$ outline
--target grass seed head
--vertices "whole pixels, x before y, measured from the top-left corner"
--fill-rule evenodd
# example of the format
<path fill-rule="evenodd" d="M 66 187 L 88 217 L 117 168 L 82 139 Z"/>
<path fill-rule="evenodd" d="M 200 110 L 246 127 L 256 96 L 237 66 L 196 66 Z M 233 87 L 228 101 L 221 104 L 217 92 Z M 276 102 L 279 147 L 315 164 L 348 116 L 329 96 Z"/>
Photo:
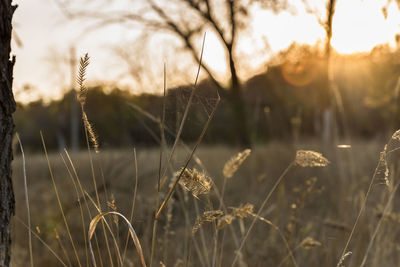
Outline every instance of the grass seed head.
<path fill-rule="evenodd" d="M 90 141 L 91 142 L 96 153 L 99 153 L 99 144 L 95 133 L 92 125 L 89 121 L 87 115 L 85 114 L 87 113 L 83 111 L 82 117 L 83 119 L 84 125 L 88 133 L 88 134 Z"/>
<path fill-rule="evenodd" d="M 182 174 L 182 175 L 179 181 L 179 184 L 185 188 L 186 190 L 191 192 L 194 197 L 198 198 L 198 195 L 205 194 L 209 193 L 209 192 L 211 188 L 211 178 L 207 176 L 204 172 L 199 172 L 198 170 L 194 169 L 193 170 L 186 168 Z M 177 172 L 176 171 L 175 176 L 177 176 L 183 171 L 181 170 Z"/>
<path fill-rule="evenodd" d="M 245 218 L 252 214 L 253 214 L 254 206 L 253 204 L 248 203 L 244 205 L 242 204 L 238 207 L 231 207 L 232 211 L 232 215 L 236 217 Z"/>
<path fill-rule="evenodd" d="M 391 139 L 395 140 L 400 141 L 400 129 L 398 130 L 392 135 Z"/>
<path fill-rule="evenodd" d="M 223 215 L 223 212 L 220 210 L 212 210 L 210 211 L 205 211 L 202 215 L 201 217 L 197 218 L 195 224 L 192 229 L 192 234 L 194 235 L 201 226 L 206 222 L 212 222 L 216 220 L 221 216 Z"/>
<path fill-rule="evenodd" d="M 230 224 L 231 224 L 235 217 L 235 216 L 228 214 L 226 215 L 225 215 L 219 218 L 218 221 L 217 227 L 220 229 L 221 229 Z"/>
<path fill-rule="evenodd" d="M 328 165 L 330 163 L 328 159 L 327 159 L 320 153 L 314 151 L 308 150 L 298 150 L 296 153 L 295 164 L 302 167 L 324 167 Z"/>
<path fill-rule="evenodd" d="M 315 240 L 311 237 L 307 237 L 300 243 L 301 247 L 305 249 L 309 249 L 323 245 L 321 243 Z"/>
<path fill-rule="evenodd" d="M 85 56 L 80 58 L 79 65 L 79 70 L 78 75 L 76 79 L 77 82 L 79 87 L 79 91 L 77 97 L 82 106 L 84 105 L 86 101 L 87 89 L 84 83 L 86 79 L 86 71 L 88 64 L 89 66 L 90 59 L 87 53 L 86 52 Z"/>
<path fill-rule="evenodd" d="M 251 151 L 250 149 L 245 149 L 245 150 L 239 153 L 235 156 L 228 160 L 224 166 L 223 171 L 223 175 L 227 178 L 231 178 L 237 170 L 241 164 L 245 161 L 248 156 L 250 155 Z"/>

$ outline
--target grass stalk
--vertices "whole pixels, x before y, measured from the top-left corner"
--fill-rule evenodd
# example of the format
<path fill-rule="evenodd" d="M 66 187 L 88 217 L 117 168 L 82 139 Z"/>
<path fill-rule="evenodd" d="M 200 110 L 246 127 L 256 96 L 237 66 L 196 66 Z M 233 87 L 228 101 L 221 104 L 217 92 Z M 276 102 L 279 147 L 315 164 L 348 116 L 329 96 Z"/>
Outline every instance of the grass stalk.
<path fill-rule="evenodd" d="M 86 230 L 85 225 L 86 225 L 84 217 L 83 209 L 81 201 L 81 196 L 80 198 L 79 192 L 77 187 L 77 183 L 75 181 L 70 169 L 69 168 L 62 154 L 60 152 L 60 156 L 66 168 L 73 185 L 77 199 L 80 211 L 82 227 L 82 231 L 84 236 L 84 243 L 85 247 L 86 263 L 88 267 L 89 265 L 89 260 L 88 251 L 86 234 Z"/>
<path fill-rule="evenodd" d="M 74 164 L 66 148 L 64 151 L 67 157 L 72 169 L 74 175 L 79 187 L 80 192 L 82 196 L 82 197 L 78 199 L 80 202 L 83 197 L 83 201 L 85 204 L 86 209 L 90 218 L 92 218 L 92 215 L 86 197 L 85 191 L 81 183 Z M 94 238 L 95 238 L 96 246 L 99 256 L 100 262 L 100 266 L 103 266 L 103 264 L 100 249 L 97 236 L 95 233 Z"/>
<path fill-rule="evenodd" d="M 382 223 L 389 212 L 394 197 L 399 185 L 399 183 L 397 183 L 395 187 L 393 189 L 386 204 L 383 212 L 381 217 L 378 222 L 377 226 L 376 226 L 373 234 L 369 243 L 366 251 L 361 264 L 360 267 L 364 267 L 366 263 L 368 255 L 372 247 L 378 232 L 380 228 Z"/>
<path fill-rule="evenodd" d="M 55 251 L 42 239 L 39 235 L 35 233 L 35 231 L 30 228 L 17 216 L 15 216 L 16 220 L 22 225 L 36 238 L 48 249 L 59 262 L 63 267 L 68 267 L 65 263 Z"/>
<path fill-rule="evenodd" d="M 27 211 L 27 216 L 28 228 L 31 229 L 31 219 L 30 210 L 29 199 L 27 183 L 26 167 L 25 156 L 21 140 L 18 133 L 16 133 L 16 136 L 20 147 L 22 158 L 23 170 L 24 186 L 25 200 Z M 33 253 L 32 244 L 32 236 L 31 231 L 28 231 L 28 242 L 29 246 L 30 266 L 34 267 Z"/>
<path fill-rule="evenodd" d="M 135 147 L 133 151 L 134 157 L 135 175 L 135 182 L 133 195 L 131 209 L 130 213 L 129 222 L 132 224 L 136 200 L 138 185 L 138 168 L 137 159 L 136 150 Z M 123 263 L 125 260 L 126 254 L 129 238 L 129 232 L 128 232 L 125 243 L 123 255 Z"/>
<path fill-rule="evenodd" d="M 284 170 L 280 177 L 278 178 L 273 186 L 267 195 L 255 216 L 251 224 L 243 237 L 241 242 L 237 250 L 236 249 L 235 257 L 233 261 L 232 266 L 235 266 L 239 258 L 239 255 L 249 235 L 257 220 L 268 201 L 276 189 L 288 172 L 294 165 L 294 162 L 291 162 L 288 167 Z"/>
<path fill-rule="evenodd" d="M 67 222 L 63 209 L 61 202 L 56 184 L 48 155 L 46 146 L 42 132 L 40 130 L 40 134 L 43 146 L 48 167 L 54 190 L 56 195 L 57 201 L 67 232 L 72 245 L 75 256 L 79 266 L 81 267 L 81 265 L 77 251 Z"/>

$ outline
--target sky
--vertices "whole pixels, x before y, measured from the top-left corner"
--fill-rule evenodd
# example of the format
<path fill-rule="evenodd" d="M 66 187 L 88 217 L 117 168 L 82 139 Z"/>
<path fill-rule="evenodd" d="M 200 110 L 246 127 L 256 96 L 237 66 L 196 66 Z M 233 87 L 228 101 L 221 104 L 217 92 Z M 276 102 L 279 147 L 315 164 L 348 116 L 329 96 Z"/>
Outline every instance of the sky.
<path fill-rule="evenodd" d="M 153 47 L 146 50 L 140 50 L 135 41 L 143 33 L 142 29 L 115 25 L 89 31 L 90 21 L 71 20 L 66 17 L 54 0 L 41 0 L 27 1 L 19 0 L 14 2 L 19 5 L 14 15 L 14 37 L 12 53 L 17 56 L 14 72 L 14 90 L 16 100 L 26 102 L 41 98 L 45 101 L 60 97 L 72 84 L 73 71 L 71 67 L 71 59 L 89 53 L 91 60 L 87 73 L 88 83 L 119 81 L 121 87 L 133 87 L 135 93 L 160 91 L 163 80 L 161 75 L 164 62 L 168 67 L 167 77 L 170 85 L 194 81 L 196 67 L 191 68 L 181 67 L 175 62 L 183 62 L 188 55 L 181 55 L 159 39 L 158 43 L 150 43 Z M 253 76 L 271 55 L 289 46 L 292 42 L 313 44 L 324 39 L 324 30 L 318 23 L 317 16 L 306 12 L 300 0 L 291 0 L 296 12 L 284 11 L 277 14 L 267 10 L 261 11 L 255 8 L 251 11 L 250 27 L 252 31 L 251 38 L 243 38 L 238 49 L 245 60 L 241 78 Z M 400 32 L 400 12 L 394 3 L 389 6 L 387 19 L 383 17 L 382 8 L 386 1 L 370 0 L 337 0 L 336 12 L 334 17 L 332 47 L 340 53 L 367 52 L 378 44 L 389 43 L 394 46 L 394 36 Z M 222 50 L 215 35 L 208 34 L 205 47 L 204 62 L 222 76 L 226 68 Z M 129 67 L 117 51 L 124 50 L 131 59 L 137 61 L 139 66 L 145 68 L 145 62 L 152 62 L 151 68 L 138 73 L 147 73 L 148 78 L 142 77 L 142 83 L 135 81 L 129 73 Z M 152 85 L 148 86 L 150 80 Z"/>

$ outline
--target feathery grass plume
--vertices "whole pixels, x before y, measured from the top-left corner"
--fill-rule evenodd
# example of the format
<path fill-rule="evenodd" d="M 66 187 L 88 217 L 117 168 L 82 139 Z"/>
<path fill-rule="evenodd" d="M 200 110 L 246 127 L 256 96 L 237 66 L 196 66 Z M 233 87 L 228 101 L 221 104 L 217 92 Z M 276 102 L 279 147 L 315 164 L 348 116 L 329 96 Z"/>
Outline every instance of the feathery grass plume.
<path fill-rule="evenodd" d="M 250 155 L 251 151 L 250 149 L 245 149 L 245 150 L 239 153 L 235 156 L 228 160 L 224 166 L 223 171 L 223 175 L 227 178 L 231 178 L 238 169 L 240 165 L 244 162 L 249 155 Z"/>
<path fill-rule="evenodd" d="M 323 245 L 321 243 L 315 240 L 311 237 L 307 237 L 301 242 L 300 246 L 303 248 L 308 250 L 309 249 Z"/>
<path fill-rule="evenodd" d="M 314 151 L 308 150 L 298 150 L 296 153 L 295 164 L 302 167 L 324 167 L 328 165 L 330 163 L 328 159 L 327 159 L 320 153 Z"/>
<path fill-rule="evenodd" d="M 343 255 L 340 260 L 337 266 L 340 267 L 344 267 L 343 263 L 346 258 L 352 255 L 352 253 L 353 252 L 349 251 Z"/>
<path fill-rule="evenodd" d="M 198 195 L 203 194 L 208 194 L 211 188 L 211 178 L 207 176 L 204 172 L 200 172 L 196 169 L 191 170 L 188 168 L 186 168 L 183 173 L 180 180 L 179 179 L 179 184 L 185 188 L 186 190 L 191 192 L 194 197 L 198 198 Z M 181 173 L 182 169 L 175 173 L 176 178 Z"/>
<path fill-rule="evenodd" d="M 235 218 L 235 216 L 228 214 L 227 214 L 223 216 L 218 219 L 217 228 L 221 229 L 228 225 L 230 225 Z"/>
<path fill-rule="evenodd" d="M 90 61 L 88 60 L 90 59 L 87 53 L 83 56 L 85 57 L 81 57 L 79 63 L 79 68 L 78 75 L 76 79 L 77 83 L 79 87 L 79 91 L 77 97 L 78 97 L 78 101 L 82 104 L 80 105 L 84 105 L 86 101 L 87 89 L 84 84 L 84 83 L 86 79 L 86 73 L 87 65 L 88 67 Z"/>
<path fill-rule="evenodd" d="M 108 201 L 106 202 L 109 209 L 111 209 L 113 211 L 117 211 L 117 208 L 114 195 L 112 193 L 111 196 L 111 201 Z M 117 215 L 113 215 L 113 217 L 115 225 L 118 225 L 118 217 Z"/>
<path fill-rule="evenodd" d="M 213 210 L 209 211 L 205 211 L 202 215 L 202 216 L 197 218 L 195 223 L 192 229 L 192 235 L 194 235 L 201 226 L 206 222 L 212 222 L 216 220 L 223 215 L 223 211 L 219 210 Z"/>
<path fill-rule="evenodd" d="M 400 129 L 398 130 L 392 135 L 391 139 L 395 140 L 400 141 Z"/>
<path fill-rule="evenodd" d="M 89 135 L 90 142 L 91 142 L 96 153 L 99 153 L 99 149 L 98 148 L 99 146 L 97 138 L 93 128 L 87 117 L 86 113 L 83 109 L 82 116 L 84 124 L 85 127 Z"/>
<path fill-rule="evenodd" d="M 78 74 L 76 80 L 78 84 L 79 88 L 79 92 L 78 93 L 77 98 L 81 105 L 82 113 L 82 119 L 84 123 L 85 129 L 87 130 L 89 137 L 90 141 L 92 144 L 96 153 L 99 153 L 98 146 L 98 142 L 93 128 L 87 117 L 84 107 L 86 101 L 87 89 L 84 83 L 86 79 L 86 70 L 89 64 L 89 57 L 87 53 L 86 52 L 85 56 L 80 58 L 79 65 L 79 69 Z"/>
<path fill-rule="evenodd" d="M 387 160 L 387 145 L 385 145 L 384 149 L 381 153 L 380 151 L 380 156 L 377 168 L 377 178 L 382 179 L 383 181 L 386 186 L 389 186 L 389 170 Z"/>
<path fill-rule="evenodd" d="M 230 207 L 231 210 L 232 208 L 232 215 L 236 217 L 244 218 L 248 217 L 248 216 L 253 214 L 254 206 L 253 204 L 248 203 L 244 205 L 242 204 L 240 204 L 240 206 L 236 208 L 237 207 Z"/>

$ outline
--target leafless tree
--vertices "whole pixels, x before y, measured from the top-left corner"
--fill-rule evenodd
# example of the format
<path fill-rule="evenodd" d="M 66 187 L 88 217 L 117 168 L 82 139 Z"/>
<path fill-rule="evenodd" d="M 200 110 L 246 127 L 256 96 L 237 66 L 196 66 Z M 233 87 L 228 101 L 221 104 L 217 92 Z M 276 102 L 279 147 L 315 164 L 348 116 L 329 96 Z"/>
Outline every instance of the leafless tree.
<path fill-rule="evenodd" d="M 0 4 L 0 71 L 1 75 L 0 80 L 0 167 L 0 266 L 10 266 L 11 244 L 11 219 L 14 213 L 15 205 L 11 173 L 12 149 L 12 142 L 14 127 L 12 115 L 16 108 L 12 90 L 13 72 L 13 68 L 15 61 L 15 56 L 10 59 L 11 45 L 12 26 L 11 22 L 16 6 L 13 6 L 11 0 L 2 0 Z"/>
<path fill-rule="evenodd" d="M 196 63 L 200 63 L 200 54 L 199 39 L 205 31 L 212 31 L 218 38 L 225 51 L 225 61 L 228 71 L 229 83 L 219 80 L 211 67 L 204 64 L 202 66 L 209 78 L 219 90 L 221 95 L 230 105 L 240 143 L 245 146 L 251 145 L 245 104 L 243 98 L 243 89 L 238 72 L 239 60 L 236 53 L 238 39 L 247 28 L 250 6 L 257 4 L 264 8 L 272 9 L 277 12 L 287 7 L 286 0 L 175 0 L 169 1 L 145 0 L 132 1 L 132 8 L 127 11 L 103 11 L 96 10 L 78 11 L 72 7 L 70 2 L 58 0 L 60 6 L 70 18 L 85 18 L 94 19 L 98 23 L 93 27 L 100 27 L 113 23 L 130 23 L 139 24 L 157 32 L 168 32 L 180 40 L 184 47 L 192 56 Z M 266 27 L 273 27 L 273 25 L 266 25 Z M 109 5 L 114 1 L 108 1 Z"/>

